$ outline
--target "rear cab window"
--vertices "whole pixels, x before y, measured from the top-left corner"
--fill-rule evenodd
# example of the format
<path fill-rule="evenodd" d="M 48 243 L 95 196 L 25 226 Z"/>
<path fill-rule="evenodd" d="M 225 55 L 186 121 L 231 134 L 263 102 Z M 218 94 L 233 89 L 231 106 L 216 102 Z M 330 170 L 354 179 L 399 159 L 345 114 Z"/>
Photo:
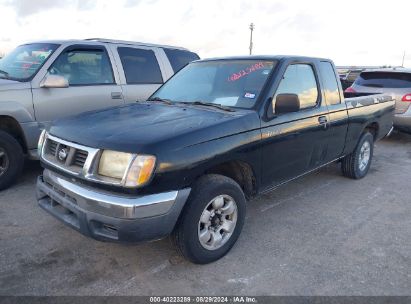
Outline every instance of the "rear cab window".
<path fill-rule="evenodd" d="M 340 104 L 341 102 L 340 94 L 339 92 L 337 80 L 337 76 L 331 63 L 326 61 L 321 61 L 320 64 L 320 69 L 321 77 L 323 81 L 323 88 L 326 100 L 328 104 L 329 105 L 333 105 Z"/>
<path fill-rule="evenodd" d="M 411 73 L 399 72 L 382 72 L 362 72 L 356 80 L 355 84 L 360 86 L 380 88 L 411 88 Z"/>
<path fill-rule="evenodd" d="M 164 48 L 164 51 L 168 59 L 169 60 L 174 72 L 175 73 L 192 61 L 200 59 L 198 55 L 192 52 L 184 50 Z"/>
<path fill-rule="evenodd" d="M 127 84 L 162 84 L 163 82 L 162 74 L 157 60 L 154 51 L 145 49 L 141 49 L 128 47 L 118 47 L 118 51 L 125 75 Z"/>

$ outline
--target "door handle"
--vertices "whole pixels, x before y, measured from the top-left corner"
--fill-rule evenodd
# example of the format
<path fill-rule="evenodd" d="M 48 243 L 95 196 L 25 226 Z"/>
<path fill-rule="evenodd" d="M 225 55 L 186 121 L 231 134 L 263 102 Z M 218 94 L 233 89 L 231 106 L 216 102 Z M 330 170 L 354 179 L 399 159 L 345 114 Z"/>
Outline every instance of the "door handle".
<path fill-rule="evenodd" d="M 327 129 L 328 127 L 328 120 L 326 116 L 320 116 L 318 119 L 319 124 L 322 125 L 323 125 L 324 129 Z"/>
<path fill-rule="evenodd" d="M 122 99 L 122 93 L 120 92 L 111 92 L 111 98 L 114 99 Z"/>

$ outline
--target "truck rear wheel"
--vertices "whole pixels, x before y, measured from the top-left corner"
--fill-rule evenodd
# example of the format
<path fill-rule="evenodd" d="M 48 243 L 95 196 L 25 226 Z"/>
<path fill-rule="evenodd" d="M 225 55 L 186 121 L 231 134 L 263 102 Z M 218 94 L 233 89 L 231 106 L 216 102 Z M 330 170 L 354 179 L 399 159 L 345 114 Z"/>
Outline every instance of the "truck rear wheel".
<path fill-rule="evenodd" d="M 342 171 L 344 176 L 349 177 L 355 179 L 360 179 L 364 177 L 368 173 L 371 163 L 373 155 L 374 143 L 374 137 L 370 132 L 366 132 L 361 136 L 356 148 L 352 153 L 343 158 L 341 166 L 342 166 Z"/>
<path fill-rule="evenodd" d="M 212 174 L 202 177 L 194 186 L 182 214 L 172 235 L 175 244 L 179 252 L 186 258 L 194 263 L 201 264 L 209 263 L 217 260 L 224 256 L 232 247 L 237 240 L 240 234 L 244 223 L 246 210 L 246 202 L 244 194 L 240 186 L 233 180 L 225 176 Z"/>
<path fill-rule="evenodd" d="M 20 174 L 22 170 L 24 162 L 24 157 L 21 145 L 19 143 L 16 139 L 9 134 L 3 131 L 0 131 L 0 191 L 10 186 L 17 178 Z"/>

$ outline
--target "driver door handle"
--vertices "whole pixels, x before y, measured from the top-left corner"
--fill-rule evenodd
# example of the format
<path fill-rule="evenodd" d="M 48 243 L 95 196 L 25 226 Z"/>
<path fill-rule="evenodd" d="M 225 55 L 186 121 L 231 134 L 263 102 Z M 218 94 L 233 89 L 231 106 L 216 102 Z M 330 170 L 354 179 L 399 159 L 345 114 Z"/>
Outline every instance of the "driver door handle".
<path fill-rule="evenodd" d="M 111 92 L 111 98 L 114 99 L 122 99 L 122 93 L 120 92 Z"/>
<path fill-rule="evenodd" d="M 324 129 L 327 129 L 328 127 L 328 120 L 326 116 L 320 116 L 318 119 L 319 124 L 322 125 L 323 125 Z"/>

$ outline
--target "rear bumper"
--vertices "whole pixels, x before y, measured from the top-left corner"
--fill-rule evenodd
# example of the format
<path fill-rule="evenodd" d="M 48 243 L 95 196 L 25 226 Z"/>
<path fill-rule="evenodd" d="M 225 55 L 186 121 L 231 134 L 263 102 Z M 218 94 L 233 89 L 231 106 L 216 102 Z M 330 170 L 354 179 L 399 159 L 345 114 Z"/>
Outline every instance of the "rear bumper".
<path fill-rule="evenodd" d="M 37 183 L 37 200 L 40 207 L 61 221 L 84 235 L 98 240 L 131 243 L 160 239 L 171 233 L 191 190 L 187 189 L 137 197 L 128 197 L 116 195 L 111 193 L 99 192 L 93 189 L 77 185 L 45 169 L 44 175 L 39 177 Z"/>
<path fill-rule="evenodd" d="M 411 105 L 406 112 L 401 114 L 395 114 L 394 119 L 394 127 L 404 130 L 411 131 Z"/>

